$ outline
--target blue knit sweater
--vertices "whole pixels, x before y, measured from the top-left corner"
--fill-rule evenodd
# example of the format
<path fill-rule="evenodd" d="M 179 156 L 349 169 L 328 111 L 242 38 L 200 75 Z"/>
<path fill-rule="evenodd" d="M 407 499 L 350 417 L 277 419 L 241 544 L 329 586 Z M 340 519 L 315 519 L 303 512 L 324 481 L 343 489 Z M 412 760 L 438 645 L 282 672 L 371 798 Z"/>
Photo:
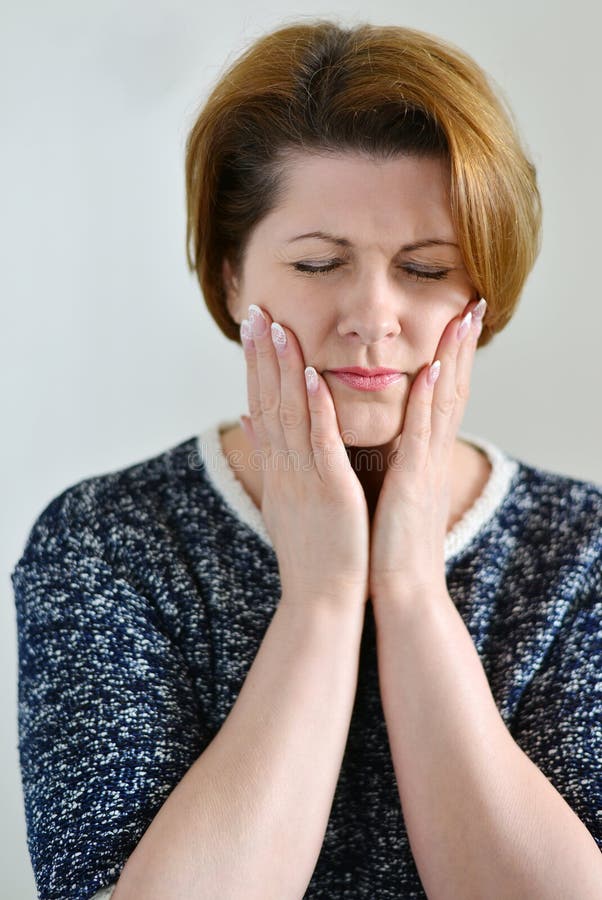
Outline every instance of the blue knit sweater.
<path fill-rule="evenodd" d="M 220 729 L 236 699 L 279 601 L 280 585 L 277 560 L 260 513 L 234 475 L 221 448 L 217 429 L 236 423 L 221 422 L 148 460 L 76 483 L 55 497 L 39 514 L 11 576 L 16 604 L 19 662 L 19 749 L 29 850 L 41 900 L 82 900 L 109 895 L 124 865 L 169 794 Z M 493 468 L 482 495 L 445 538 L 447 586 L 478 651 L 498 708 L 513 737 L 564 798 L 602 847 L 602 486 L 534 468 L 476 436 L 459 435 L 489 455 Z M 345 753 L 321 852 L 305 897 L 394 900 L 425 897 L 405 831 L 379 694 L 373 610 L 368 602 L 361 646 L 357 692 Z"/>

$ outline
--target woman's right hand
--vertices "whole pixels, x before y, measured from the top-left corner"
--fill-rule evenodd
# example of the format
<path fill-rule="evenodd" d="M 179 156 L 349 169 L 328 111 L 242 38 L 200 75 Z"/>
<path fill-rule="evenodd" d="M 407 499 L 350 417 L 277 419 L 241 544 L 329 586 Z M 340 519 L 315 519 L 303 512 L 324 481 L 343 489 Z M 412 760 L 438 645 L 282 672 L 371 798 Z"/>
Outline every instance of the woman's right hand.
<path fill-rule="evenodd" d="M 254 318 L 253 311 L 260 308 L 252 304 L 249 308 L 251 322 L 243 320 L 241 334 L 246 359 L 248 403 L 256 450 L 252 457 L 253 465 L 262 465 L 263 485 L 261 511 L 277 555 L 283 599 L 287 602 L 306 604 L 332 601 L 336 607 L 363 606 L 367 601 L 369 561 L 369 516 L 364 490 L 351 464 L 339 430 L 333 399 L 325 380 L 317 373 L 318 391 L 308 394 L 304 372 L 305 364 L 298 341 L 290 329 L 280 326 L 286 337 L 286 346 L 276 351 L 277 342 L 272 339 L 272 319 L 264 309 Z M 248 327 L 254 320 L 264 327 L 261 333 Z"/>

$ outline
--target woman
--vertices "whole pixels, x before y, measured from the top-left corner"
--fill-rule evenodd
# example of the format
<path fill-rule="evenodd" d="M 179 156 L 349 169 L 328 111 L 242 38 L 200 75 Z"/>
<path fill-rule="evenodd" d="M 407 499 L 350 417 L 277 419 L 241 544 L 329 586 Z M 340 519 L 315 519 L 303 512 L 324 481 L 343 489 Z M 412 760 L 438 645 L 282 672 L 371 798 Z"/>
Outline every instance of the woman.
<path fill-rule="evenodd" d="M 541 209 L 535 171 L 506 112 L 473 59 L 433 36 L 401 27 L 341 27 L 318 21 L 284 27 L 255 42 L 220 79 L 190 132 L 186 158 L 189 260 L 217 326 L 244 346 L 249 408 L 243 424 L 222 422 L 147 461 L 74 484 L 53 500 L 38 518 L 12 575 L 18 616 L 20 665 L 20 749 L 30 853 L 42 898 L 199 898 L 600 897 L 602 840 L 600 667 L 602 575 L 602 488 L 529 466 L 484 439 L 459 436 L 475 352 L 508 324 L 539 249 Z"/>

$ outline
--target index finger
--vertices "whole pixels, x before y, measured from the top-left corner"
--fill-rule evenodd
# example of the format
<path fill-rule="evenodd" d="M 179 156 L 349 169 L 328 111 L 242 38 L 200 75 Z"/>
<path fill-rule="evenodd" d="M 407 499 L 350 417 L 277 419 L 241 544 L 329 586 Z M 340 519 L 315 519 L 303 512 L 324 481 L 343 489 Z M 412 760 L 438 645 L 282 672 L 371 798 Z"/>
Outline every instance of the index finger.
<path fill-rule="evenodd" d="M 479 302 L 469 307 L 472 314 L 472 321 L 469 333 L 462 342 L 458 350 L 455 368 L 455 403 L 447 426 L 448 430 L 448 450 L 451 452 L 459 430 L 470 396 L 470 387 L 477 343 L 482 329 L 482 320 L 487 304 L 482 297 Z"/>

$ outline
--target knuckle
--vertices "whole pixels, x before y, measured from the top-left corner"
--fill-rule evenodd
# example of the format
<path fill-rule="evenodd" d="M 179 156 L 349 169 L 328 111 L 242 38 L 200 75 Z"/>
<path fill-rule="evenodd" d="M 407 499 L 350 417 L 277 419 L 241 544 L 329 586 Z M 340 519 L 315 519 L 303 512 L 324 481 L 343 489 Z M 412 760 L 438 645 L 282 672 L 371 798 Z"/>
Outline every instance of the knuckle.
<path fill-rule="evenodd" d="M 251 374 L 255 375 L 257 372 L 257 365 L 256 352 L 245 355 L 245 360 L 247 369 Z"/>
<path fill-rule="evenodd" d="M 268 358 L 272 356 L 274 348 L 271 339 L 267 340 L 262 337 L 258 336 L 254 338 L 256 352 L 256 356 L 260 358 Z M 269 336 L 269 328 L 267 333 Z"/>
<path fill-rule="evenodd" d="M 250 396 L 248 399 L 248 404 L 249 412 L 250 416 L 253 421 L 257 421 L 261 416 L 262 412 L 261 405 L 258 398 L 254 396 Z"/>
<path fill-rule="evenodd" d="M 276 419 L 279 415 L 279 399 L 276 395 L 268 394 L 264 394 L 260 399 L 261 414 L 267 419 Z"/>
<path fill-rule="evenodd" d="M 303 423 L 304 417 L 303 411 L 296 407 L 286 403 L 281 403 L 280 408 L 280 417 L 283 428 L 290 429 L 296 429 Z"/>
<path fill-rule="evenodd" d="M 464 381 L 460 381 L 457 385 L 456 392 L 457 398 L 462 402 L 467 401 L 470 396 L 470 387 L 468 383 Z"/>
<path fill-rule="evenodd" d="M 405 450 L 400 447 L 391 453 L 389 459 L 389 467 L 399 470 L 404 468 L 406 464 L 407 458 L 407 454 Z"/>
<path fill-rule="evenodd" d="M 441 398 L 436 401 L 436 410 L 444 416 L 449 416 L 453 411 L 455 404 L 455 398 L 444 397 L 446 398 Z"/>
<path fill-rule="evenodd" d="M 332 442 L 327 432 L 320 429 L 314 429 L 312 432 L 312 444 L 315 450 L 322 454 L 328 454 L 332 448 Z"/>
<path fill-rule="evenodd" d="M 417 426 L 415 430 L 413 431 L 412 436 L 415 440 L 421 443 L 425 443 L 429 441 L 431 434 L 431 429 L 430 424 L 422 424 L 424 425 Z"/>

